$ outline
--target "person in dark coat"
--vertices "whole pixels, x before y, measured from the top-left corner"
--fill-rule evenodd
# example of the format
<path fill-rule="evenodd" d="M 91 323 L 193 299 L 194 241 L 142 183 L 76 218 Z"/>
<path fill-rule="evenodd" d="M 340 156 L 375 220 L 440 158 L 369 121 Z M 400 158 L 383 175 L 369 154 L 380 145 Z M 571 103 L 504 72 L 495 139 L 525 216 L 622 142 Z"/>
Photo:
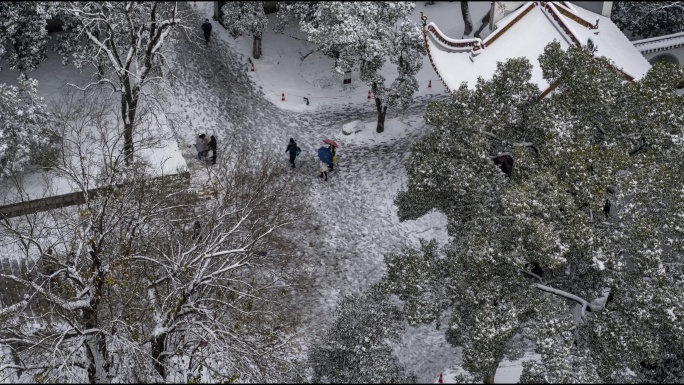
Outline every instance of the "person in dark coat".
<path fill-rule="evenodd" d="M 610 214 L 611 205 L 609 200 L 606 200 L 603 209 L 604 213 L 606 218 L 608 218 Z"/>
<path fill-rule="evenodd" d="M 214 165 L 216 164 L 217 152 L 217 143 L 216 139 L 214 135 L 211 135 L 210 138 L 209 144 L 209 148 L 212 152 L 211 164 Z"/>
<path fill-rule="evenodd" d="M 297 155 L 296 152 L 297 147 L 296 143 L 293 138 L 290 138 L 289 143 L 287 146 L 286 150 L 289 154 L 289 161 L 293 167 L 291 168 L 295 168 L 295 164 L 294 162 Z"/>
<path fill-rule="evenodd" d="M 193 225 L 193 234 L 192 239 L 197 241 L 200 236 L 201 230 L 202 227 L 200 222 L 199 221 L 195 221 Z"/>
<path fill-rule="evenodd" d="M 212 27 L 211 23 L 210 23 L 209 19 L 205 19 L 205 21 L 201 26 L 204 33 L 205 41 L 205 45 L 209 45 L 208 44 L 210 38 Z"/>

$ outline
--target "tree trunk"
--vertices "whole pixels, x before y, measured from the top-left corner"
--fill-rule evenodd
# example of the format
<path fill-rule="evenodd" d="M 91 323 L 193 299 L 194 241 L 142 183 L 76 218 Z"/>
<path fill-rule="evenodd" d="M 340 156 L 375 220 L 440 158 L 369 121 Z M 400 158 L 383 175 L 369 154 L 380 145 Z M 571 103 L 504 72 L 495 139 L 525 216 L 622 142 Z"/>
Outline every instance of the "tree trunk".
<path fill-rule="evenodd" d="M 491 10 L 485 14 L 481 20 L 481 24 L 479 28 L 475 31 L 474 36 L 475 37 L 480 38 L 480 34 L 485 27 L 489 24 L 491 17 Z"/>
<path fill-rule="evenodd" d="M 387 106 L 383 106 L 381 101 L 379 98 L 375 98 L 376 106 L 378 114 L 378 119 L 376 129 L 376 133 L 382 133 L 384 130 L 384 126 L 386 115 L 387 110 Z"/>
<path fill-rule="evenodd" d="M 98 253 L 99 247 L 94 246 L 89 253 L 92 259 L 92 264 L 94 276 L 93 283 L 94 291 L 92 294 L 92 299 L 89 308 L 82 309 L 84 329 L 96 329 L 100 327 L 98 320 L 98 311 L 102 296 L 102 291 L 105 280 L 105 273 Z M 88 358 L 91 360 L 88 370 L 89 380 L 93 383 L 98 380 L 96 362 L 102 362 L 102 367 L 106 373 L 109 369 L 109 359 L 106 341 L 106 336 L 101 332 L 94 335 L 86 336 L 86 346 Z"/>
<path fill-rule="evenodd" d="M 11 342 L 9 345 L 11 350 L 11 356 L 13 360 L 13 363 L 18 367 L 17 372 L 17 379 L 21 377 L 23 371 L 20 367 L 22 366 L 22 363 L 18 353 L 18 349 L 21 348 L 19 344 L 15 342 Z"/>
<path fill-rule="evenodd" d="M 484 373 L 483 379 L 483 383 L 488 384 L 493 384 L 494 382 L 496 372 L 498 368 L 499 364 L 503 359 L 503 354 L 501 354 L 496 361 L 496 362 L 488 371 Z"/>
<path fill-rule="evenodd" d="M 133 134 L 136 111 L 138 102 L 137 97 L 129 97 L 124 93 L 122 96 L 122 102 L 121 111 L 124 124 L 124 147 L 125 161 L 128 166 L 133 162 L 133 154 L 134 150 L 133 141 Z"/>
<path fill-rule="evenodd" d="M 262 37 L 260 36 L 254 35 L 253 46 L 253 52 L 252 56 L 256 59 L 260 59 L 262 52 L 261 47 L 261 43 Z"/>
<path fill-rule="evenodd" d="M 466 1 L 460 1 L 462 16 L 465 24 L 464 33 L 465 36 L 469 35 L 472 32 L 473 28 L 473 24 L 470 15 L 468 2 Z"/>
<path fill-rule="evenodd" d="M 133 123 L 125 123 L 124 128 L 124 145 L 125 161 L 127 165 L 131 164 L 133 160 Z"/>
<path fill-rule="evenodd" d="M 494 370 L 484 375 L 483 382 L 485 384 L 494 384 L 494 379 L 496 371 L 497 370 Z"/>
<path fill-rule="evenodd" d="M 157 336 L 156 336 L 152 342 L 152 350 L 151 354 L 154 361 L 154 367 L 158 374 L 165 380 L 165 370 L 161 356 L 164 351 L 165 342 L 166 334 L 162 334 Z"/>

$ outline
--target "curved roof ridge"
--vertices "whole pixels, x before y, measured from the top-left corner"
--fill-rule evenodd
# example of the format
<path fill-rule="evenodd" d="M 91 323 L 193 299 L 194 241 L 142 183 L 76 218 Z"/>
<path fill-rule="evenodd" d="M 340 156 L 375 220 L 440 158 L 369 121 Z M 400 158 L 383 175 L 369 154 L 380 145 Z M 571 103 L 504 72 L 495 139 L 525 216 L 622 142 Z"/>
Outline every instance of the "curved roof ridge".
<path fill-rule="evenodd" d="M 571 42 L 578 46 L 582 45 L 578 34 L 572 29 L 570 25 L 564 21 L 563 15 L 561 13 L 553 3 L 547 2 L 544 7 L 552 16 L 548 19 L 552 19 L 557 23 L 560 28 L 566 35 L 570 37 Z"/>
<path fill-rule="evenodd" d="M 505 23 L 501 25 L 497 25 L 496 29 L 482 41 L 482 47 L 484 48 L 490 45 L 527 14 L 531 10 L 538 5 L 538 2 L 528 2 L 514 11 L 514 12 L 508 15 L 509 19 Z"/>
<path fill-rule="evenodd" d="M 456 39 L 450 38 L 443 33 L 436 25 L 434 22 L 429 22 L 425 28 L 432 34 L 441 45 L 447 46 L 451 48 L 466 48 L 465 50 L 469 49 L 474 46 L 481 45 L 482 39 L 478 38 Z"/>
<path fill-rule="evenodd" d="M 554 6 L 559 13 L 581 25 L 590 29 L 598 29 L 598 16 L 594 24 L 580 16 L 578 12 L 574 8 L 570 8 L 571 4 L 564 2 L 549 2 Z"/>

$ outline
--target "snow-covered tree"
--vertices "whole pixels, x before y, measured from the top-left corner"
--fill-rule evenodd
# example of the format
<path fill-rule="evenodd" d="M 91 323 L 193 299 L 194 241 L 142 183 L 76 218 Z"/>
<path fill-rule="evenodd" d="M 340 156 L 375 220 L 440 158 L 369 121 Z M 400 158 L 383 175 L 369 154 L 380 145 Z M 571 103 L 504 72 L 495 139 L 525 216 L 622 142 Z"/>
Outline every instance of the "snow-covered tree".
<path fill-rule="evenodd" d="M 154 103 L 156 96 L 152 88 L 160 83 L 164 75 L 165 62 L 163 58 L 165 46 L 178 28 L 186 26 L 185 14 L 178 11 L 178 2 L 116 2 L 68 2 L 58 7 L 58 11 L 64 15 L 67 32 L 62 38 L 64 44 L 61 48 L 62 53 L 71 53 L 74 64 L 81 69 L 90 67 L 98 71 L 98 80 L 91 83 L 86 87 L 101 86 L 120 95 L 120 112 L 125 128 L 125 151 L 127 163 L 133 161 L 133 133 L 140 104 L 145 102 Z"/>
<path fill-rule="evenodd" d="M 233 37 L 237 37 L 238 33 L 243 32 L 253 35 L 253 47 L 252 58 L 259 59 L 262 53 L 261 44 L 262 38 L 268 24 L 268 19 L 265 13 L 262 1 L 242 1 L 240 2 L 228 2 L 222 7 L 223 17 L 222 23 L 226 27 Z"/>
<path fill-rule="evenodd" d="M 55 10 L 55 2 L 39 1 L 2 1 L 0 5 L 0 15 L 2 15 L 0 23 L 0 58 L 6 59 L 11 69 L 16 69 L 23 73 L 36 68 L 42 62 L 47 58 L 46 45 L 49 39 L 46 27 L 47 21 L 53 17 Z M 6 50 L 6 46 L 11 49 Z"/>
<path fill-rule="evenodd" d="M 378 115 L 377 132 L 382 133 L 388 108 L 403 108 L 408 106 L 418 86 L 415 76 L 422 66 L 422 57 L 426 52 L 419 27 L 408 18 L 416 4 L 409 2 L 375 1 L 377 2 L 303 2 L 285 3 L 280 5 L 281 19 L 293 19 L 298 22 L 303 32 L 307 33 L 309 41 L 317 45 L 321 52 L 335 59 L 333 70 L 341 74 L 356 68 L 360 69 L 362 80 L 369 85 L 373 93 Z M 387 60 L 397 66 L 397 77 L 389 86 L 384 76 L 380 73 Z"/>
<path fill-rule="evenodd" d="M 639 1 L 618 1 L 613 4 L 611 15 L 611 19 L 620 29 L 628 31 L 636 37 L 645 38 L 660 36 L 684 31 L 684 1 L 655 1 L 651 2 Z"/>
<path fill-rule="evenodd" d="M 365 293 L 347 296 L 342 299 L 335 312 L 335 319 L 320 342 L 316 343 L 309 352 L 309 361 L 314 373 L 313 382 L 320 383 L 416 383 L 415 375 L 406 373 L 405 369 L 400 365 L 393 353 L 392 348 L 386 341 L 399 339 L 403 317 L 397 306 L 392 304 L 387 296 L 378 287 L 372 287 Z"/>
<path fill-rule="evenodd" d="M 452 312 L 446 339 L 463 348 L 463 367 L 491 382 L 501 358 L 520 355 L 520 339 L 533 342 L 542 361 L 526 363 L 522 380 L 536 382 L 618 382 L 628 380 L 627 372 L 637 373 L 642 365 L 653 365 L 683 348 L 681 319 L 684 315 L 681 256 L 683 230 L 675 220 L 684 214 L 684 174 L 674 165 L 683 153 L 684 101 L 673 92 L 682 70 L 676 66 L 656 65 L 640 82 L 628 83 L 604 58 L 595 58 L 584 48 L 572 47 L 565 51 L 554 41 L 539 58 L 545 80 L 556 85 L 554 96 L 540 101 L 536 96 L 539 91 L 530 83 L 531 67 L 523 58 L 500 63 L 492 81 L 479 80 L 473 91 L 461 86 L 450 103 L 431 103 L 425 119 L 436 128 L 416 145 L 407 163 L 408 189 L 397 196 L 400 220 L 415 219 L 435 208 L 448 215 L 448 231 L 454 238 L 443 251 L 446 257 L 438 259 L 430 246 L 388 257 L 387 285 L 406 302 L 409 322 L 434 322 L 438 311 L 449 307 Z M 505 152 L 515 160 L 513 172 L 507 177 L 491 159 Z"/>
<path fill-rule="evenodd" d="M 295 363 L 285 358 L 288 340 L 276 329 L 293 327 L 286 309 L 280 304 L 290 289 L 290 270 L 296 270 L 292 244 L 283 236 L 283 231 L 307 220 L 296 188 L 280 177 L 274 163 L 252 152 L 250 157 L 237 149 L 224 155 L 224 162 L 214 167 L 209 200 L 192 192 L 187 176 L 181 174 L 156 177 L 149 173 L 153 166 L 141 161 L 127 166 L 121 152 L 123 130 L 110 99 L 98 104 L 92 101 L 100 98 L 90 94 L 56 110 L 56 127 L 62 131 L 64 156 L 52 167 L 57 176 L 82 189 L 85 204 L 3 220 L 1 233 L 4 256 L 13 253 L 22 257 L 23 272 L 1 274 L 3 279 L 13 281 L 25 290 L 26 296 L 0 306 L 0 348 L 13 350 L 13 355 L 3 355 L 0 370 L 3 379 L 15 375 L 18 381 L 55 382 L 248 382 L 294 380 L 287 376 Z M 154 137 L 137 144 L 149 151 L 156 147 Z"/>
<path fill-rule="evenodd" d="M 52 145 L 51 140 L 51 135 L 48 131 L 48 125 L 49 119 L 42 98 L 37 95 L 37 80 L 27 79 L 22 73 L 18 80 L 18 86 L 0 84 L 0 175 L 7 176 L 14 172 L 22 171 L 27 164 L 34 163 L 37 157 L 42 152 L 48 151 Z"/>

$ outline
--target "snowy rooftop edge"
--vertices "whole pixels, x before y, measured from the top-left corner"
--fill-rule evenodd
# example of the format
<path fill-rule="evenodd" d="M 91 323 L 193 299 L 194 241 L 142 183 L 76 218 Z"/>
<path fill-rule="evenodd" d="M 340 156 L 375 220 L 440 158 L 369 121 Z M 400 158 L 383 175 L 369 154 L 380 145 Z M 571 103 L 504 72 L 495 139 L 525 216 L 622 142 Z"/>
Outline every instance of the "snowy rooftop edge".
<path fill-rule="evenodd" d="M 643 53 L 647 53 L 671 48 L 675 48 L 684 45 L 684 32 L 680 32 L 678 33 L 651 38 L 634 41 L 632 42 L 635 47 L 638 50 Z"/>
<path fill-rule="evenodd" d="M 496 23 L 498 29 L 517 29 L 519 35 L 529 31 L 514 28 L 519 25 L 513 21 L 536 21 L 539 28 L 545 24 L 538 19 L 532 19 L 534 14 L 541 12 L 549 26 L 553 26 L 554 39 L 571 44 L 582 44 L 581 41 L 594 40 L 599 48 L 597 55 L 607 58 L 613 62 L 615 67 L 628 77 L 634 79 L 642 78 L 651 66 L 639 51 L 609 19 L 580 7 L 571 8 L 560 4 L 548 4 L 541 8 L 537 2 L 527 2 Z M 523 45 L 521 50 L 516 51 L 504 47 L 503 40 L 510 40 L 510 32 L 506 34 L 493 32 L 479 43 L 487 50 L 474 53 L 479 47 L 454 49 L 449 43 L 473 45 L 473 39 L 452 39 L 443 34 L 435 23 L 431 22 L 424 27 L 427 38 L 428 49 L 432 48 L 430 58 L 434 68 L 447 87 L 454 90 L 464 81 L 468 83 L 480 76 L 485 76 L 489 65 L 484 65 L 486 60 L 499 61 L 514 57 L 526 56 L 536 68 L 536 57 L 542 52 L 536 52 L 535 44 Z M 469 67 L 479 74 L 459 73 L 457 77 L 452 74 L 451 68 Z M 546 84 L 536 76 L 533 68 L 533 79 L 541 89 L 545 89 Z M 494 55 L 487 42 L 502 39 L 494 48 L 499 53 Z M 558 22 L 546 12 L 552 13 L 564 26 L 567 31 L 563 32 Z M 577 29 L 571 27 L 572 22 L 582 27 Z M 589 20 L 602 21 L 597 26 Z M 460 57 L 470 56 L 469 63 Z M 562 13 L 571 13 L 571 17 Z M 558 8 L 564 8 L 561 13 Z M 497 34 L 495 39 L 490 38 Z M 534 11 L 536 7 L 540 12 Z M 520 40 L 526 40 L 520 36 Z M 473 66 L 477 62 L 478 66 Z"/>

